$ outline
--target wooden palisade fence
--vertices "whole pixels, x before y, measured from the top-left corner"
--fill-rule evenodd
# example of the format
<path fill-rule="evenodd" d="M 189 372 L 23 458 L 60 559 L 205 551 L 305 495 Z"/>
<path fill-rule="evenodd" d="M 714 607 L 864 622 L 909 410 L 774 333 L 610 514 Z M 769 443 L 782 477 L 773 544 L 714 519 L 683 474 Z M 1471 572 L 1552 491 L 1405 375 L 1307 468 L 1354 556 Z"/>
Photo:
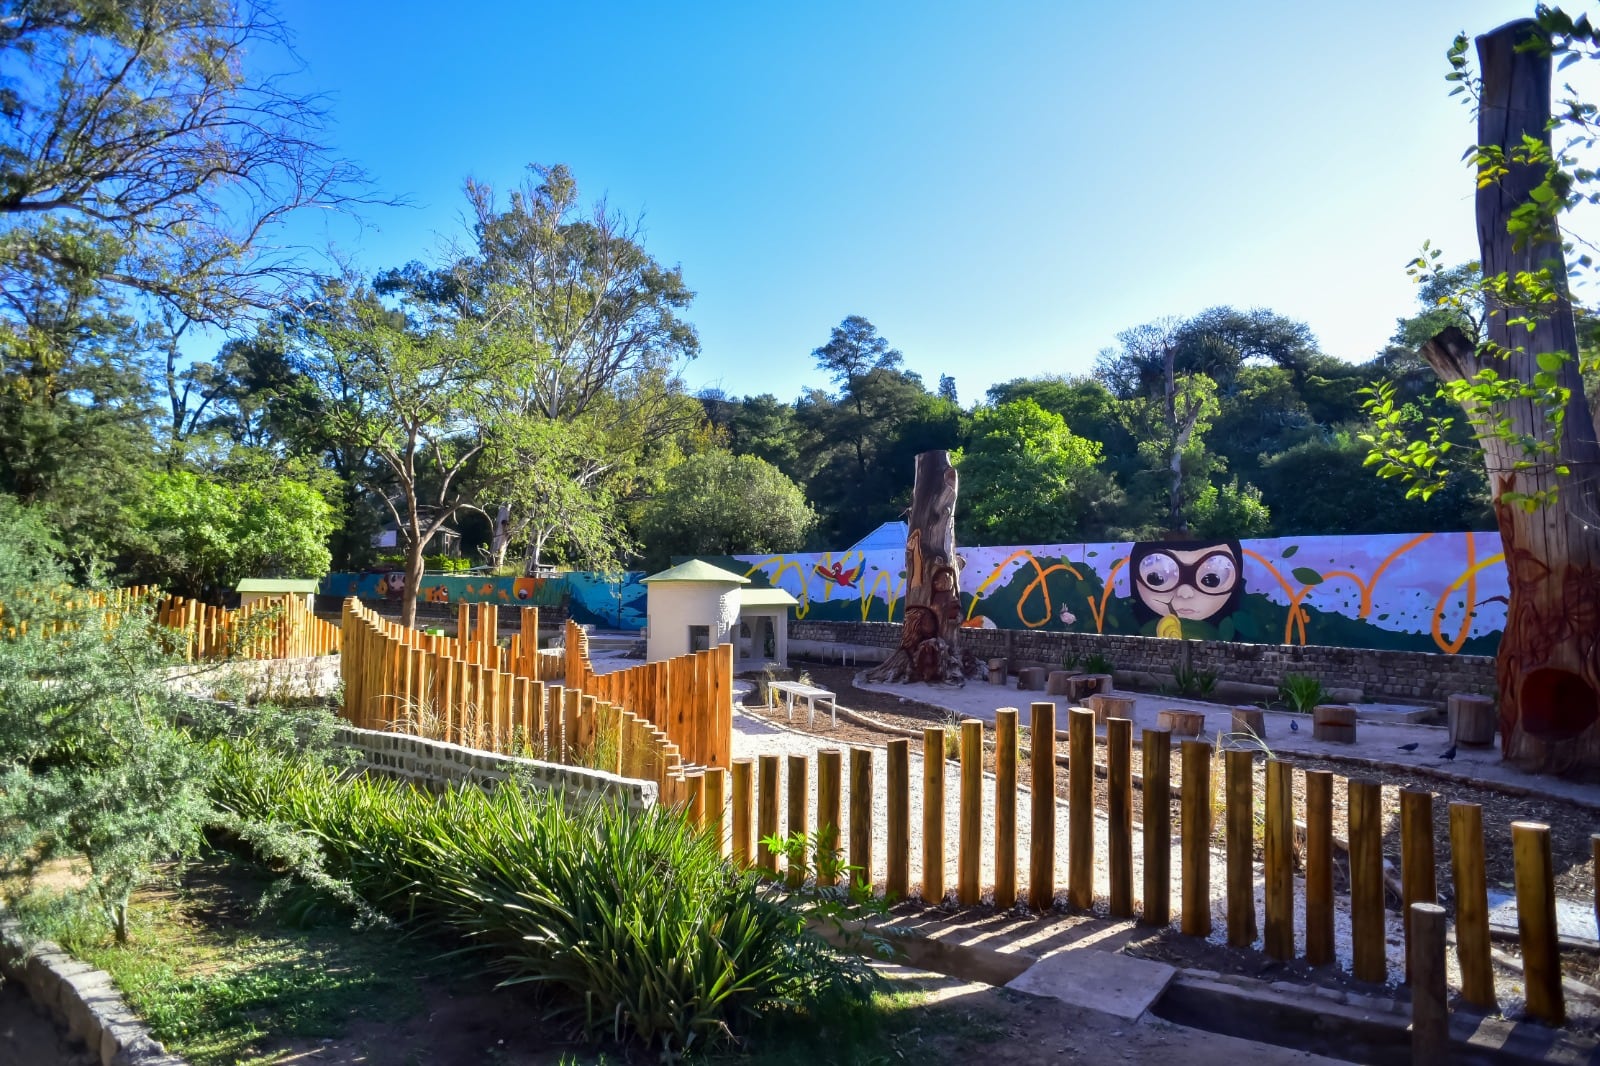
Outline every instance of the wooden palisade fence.
<path fill-rule="evenodd" d="M 298 597 L 260 599 L 236 611 L 177 596 L 166 596 L 157 604 L 156 619 L 159 625 L 176 633 L 179 649 L 189 661 L 226 658 L 275 659 L 328 655 L 341 651 L 340 626 L 316 617 Z"/>
<path fill-rule="evenodd" d="M 1254 789 L 1252 752 L 1226 751 L 1220 803 L 1214 785 L 1214 747 L 1199 740 L 1181 742 L 1180 824 L 1170 826 L 1171 734 L 1165 730 L 1143 731 L 1142 785 L 1149 802 L 1139 838 L 1134 836 L 1130 796 L 1134 773 L 1131 721 L 1108 721 L 1109 825 L 1104 841 L 1094 839 L 1094 711 L 1072 708 L 1066 733 L 1056 734 L 1054 703 L 1033 704 L 1031 823 L 1029 870 L 1017 868 L 1016 710 L 997 711 L 994 777 L 983 777 L 983 723 L 963 721 L 959 746 L 959 823 L 955 898 L 965 906 L 982 901 L 980 840 L 986 796 L 994 811 L 994 902 L 1001 907 L 1024 898 L 1033 910 L 1094 907 L 1096 848 L 1104 848 L 1110 883 L 1108 914 L 1165 927 L 1173 904 L 1169 862 L 1175 828 L 1179 846 L 1179 929 L 1195 937 L 1212 934 L 1214 818 L 1226 826 L 1226 934 L 1231 944 L 1262 942 L 1267 955 L 1287 962 L 1296 956 L 1296 912 L 1304 915 L 1303 957 L 1313 965 L 1335 964 L 1333 773 L 1268 759 L 1264 794 Z M 874 782 L 871 748 L 823 749 L 813 774 L 806 756 L 790 756 L 786 783 L 778 755 L 732 761 L 731 812 L 709 801 L 689 812 L 709 831 L 730 839 L 734 860 L 780 875 L 782 858 L 757 841 L 795 831 L 814 831 L 818 842 L 848 838 L 846 859 L 858 879 L 892 896 L 906 897 L 914 883 L 907 822 L 912 788 L 922 787 L 921 898 L 930 903 L 945 899 L 945 737 L 942 727 L 924 732 L 920 781 L 907 771 L 911 740 L 889 740 L 886 780 Z M 1529 1015 L 1556 1025 L 1564 1017 L 1549 828 L 1520 821 L 1512 826 L 1521 946 Z M 1352 777 L 1349 781 L 1349 861 L 1352 974 L 1377 983 L 1391 977 L 1387 956 L 1382 807 L 1379 782 Z M 1450 875 L 1454 881 L 1456 951 L 1465 1002 L 1495 1010 L 1481 807 L 1450 802 Z M 1414 902 L 1437 903 L 1431 792 L 1401 790 L 1401 874 L 1406 914 Z M 1067 737 L 1068 815 L 1059 825 L 1054 785 L 1060 736 Z M 1252 832 L 1264 824 L 1264 905 L 1258 914 Z M 873 854 L 874 809 L 887 812 L 887 854 Z M 1068 854 L 1068 884 L 1055 883 L 1056 847 Z M 1134 839 L 1143 841 L 1144 877 L 1134 882 Z M 1293 810 L 1294 774 L 1304 774 L 1305 805 Z M 1304 880 L 1296 899 L 1296 853 Z M 779 813 L 787 804 L 789 823 L 780 831 Z"/>
<path fill-rule="evenodd" d="M 478 626 L 471 625 L 474 604 L 461 604 L 457 637 L 434 635 L 389 622 L 353 599 L 344 602 L 344 649 L 340 660 L 345 692 L 344 716 L 357 727 L 410 733 L 491 751 L 592 768 L 658 783 L 662 801 L 700 811 L 709 778 L 713 795 L 719 796 L 726 771 L 689 766 L 679 747 L 660 726 L 613 700 L 565 683 L 575 627 L 568 627 L 569 651 L 544 653 L 537 649 L 538 608 L 521 607 L 521 629 L 504 648 L 498 645 L 498 605 L 477 604 Z"/>

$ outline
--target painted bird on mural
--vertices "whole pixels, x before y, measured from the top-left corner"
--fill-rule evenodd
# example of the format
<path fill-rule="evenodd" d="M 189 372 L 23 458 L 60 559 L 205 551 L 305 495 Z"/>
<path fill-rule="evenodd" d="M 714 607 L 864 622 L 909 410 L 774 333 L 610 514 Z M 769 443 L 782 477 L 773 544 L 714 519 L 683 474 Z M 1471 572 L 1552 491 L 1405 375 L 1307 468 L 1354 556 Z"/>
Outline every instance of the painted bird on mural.
<path fill-rule="evenodd" d="M 856 581 L 860 575 L 862 567 L 859 563 L 853 570 L 845 571 L 842 563 L 834 562 L 830 568 L 826 568 L 819 564 L 813 566 L 814 572 L 824 579 L 846 588 L 854 587 Z"/>

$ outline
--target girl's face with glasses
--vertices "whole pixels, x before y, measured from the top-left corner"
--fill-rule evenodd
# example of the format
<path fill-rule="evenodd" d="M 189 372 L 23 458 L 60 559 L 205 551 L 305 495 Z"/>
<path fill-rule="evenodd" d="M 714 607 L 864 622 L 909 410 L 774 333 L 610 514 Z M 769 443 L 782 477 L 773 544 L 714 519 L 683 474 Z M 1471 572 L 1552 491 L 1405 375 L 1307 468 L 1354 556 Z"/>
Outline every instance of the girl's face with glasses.
<path fill-rule="evenodd" d="M 1229 546 L 1219 545 L 1190 550 L 1161 548 L 1150 551 L 1139 560 L 1133 584 L 1141 601 L 1158 615 L 1173 615 L 1183 619 L 1204 620 L 1215 614 L 1228 603 L 1239 580 L 1239 561 Z"/>

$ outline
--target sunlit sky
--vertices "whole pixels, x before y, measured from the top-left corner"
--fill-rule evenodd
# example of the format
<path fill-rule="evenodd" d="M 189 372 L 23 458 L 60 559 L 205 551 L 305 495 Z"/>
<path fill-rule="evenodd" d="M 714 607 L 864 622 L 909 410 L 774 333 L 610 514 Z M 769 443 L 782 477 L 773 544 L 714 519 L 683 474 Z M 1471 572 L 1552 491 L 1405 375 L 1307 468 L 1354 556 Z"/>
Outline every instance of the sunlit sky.
<path fill-rule="evenodd" d="M 1269 308 L 1309 324 L 1327 353 L 1353 361 L 1372 356 L 1416 303 L 1404 265 L 1430 237 L 1453 262 L 1476 256 L 1470 176 L 1460 158 L 1475 131 L 1468 109 L 1447 96 L 1445 50 L 1456 31 L 1478 33 L 1531 12 L 1531 4 L 1477 0 L 1335 3 L 846 3 L 770 4 L 482 3 L 463 5 L 286 0 L 278 9 L 296 37 L 305 83 L 328 93 L 337 149 L 410 206 L 367 209 L 361 227 L 339 217 L 300 221 L 296 238 L 334 247 L 368 272 L 439 256 L 446 240 L 461 239 L 466 176 L 510 188 L 530 162 L 569 164 L 584 195 L 643 218 L 648 251 L 685 272 L 703 352 L 683 373 L 690 387 L 791 398 L 824 380 L 809 355 L 847 314 L 866 315 L 931 386 L 948 372 L 969 404 L 993 382 L 1045 373 L 1084 374 L 1120 330 L 1165 315 L 1188 315 L 1217 304 Z"/>

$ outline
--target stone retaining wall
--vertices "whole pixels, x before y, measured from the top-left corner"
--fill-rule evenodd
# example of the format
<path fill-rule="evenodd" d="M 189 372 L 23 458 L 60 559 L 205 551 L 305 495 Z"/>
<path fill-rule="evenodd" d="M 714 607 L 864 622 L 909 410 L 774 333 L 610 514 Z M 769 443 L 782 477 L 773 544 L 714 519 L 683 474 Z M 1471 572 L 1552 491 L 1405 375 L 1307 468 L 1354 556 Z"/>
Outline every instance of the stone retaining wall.
<path fill-rule="evenodd" d="M 980 659 L 1007 657 L 1013 672 L 1021 665 L 1059 669 L 1072 656 L 1080 661 L 1097 653 L 1112 662 L 1118 675 L 1171 676 L 1177 666 L 1186 662 L 1191 669 L 1214 671 L 1220 681 L 1276 687 L 1286 673 L 1314 677 L 1329 689 L 1360 688 L 1366 701 L 1443 703 L 1451 693 L 1496 693 L 1495 659 L 1489 657 L 1319 646 L 1273 645 L 1060 632 L 964 629 L 962 644 Z M 897 623 L 865 623 L 791 621 L 789 639 L 888 648 L 897 647 L 902 627 Z"/>
<path fill-rule="evenodd" d="M 595 798 L 618 802 L 635 811 L 656 805 L 659 787 L 655 782 L 626 778 L 600 771 L 492 753 L 410 735 L 345 726 L 340 728 L 339 741 L 357 750 L 360 769 L 438 790 L 459 782 L 487 784 L 505 780 L 513 774 L 536 790 L 561 793 L 568 801 L 581 803 Z"/>

